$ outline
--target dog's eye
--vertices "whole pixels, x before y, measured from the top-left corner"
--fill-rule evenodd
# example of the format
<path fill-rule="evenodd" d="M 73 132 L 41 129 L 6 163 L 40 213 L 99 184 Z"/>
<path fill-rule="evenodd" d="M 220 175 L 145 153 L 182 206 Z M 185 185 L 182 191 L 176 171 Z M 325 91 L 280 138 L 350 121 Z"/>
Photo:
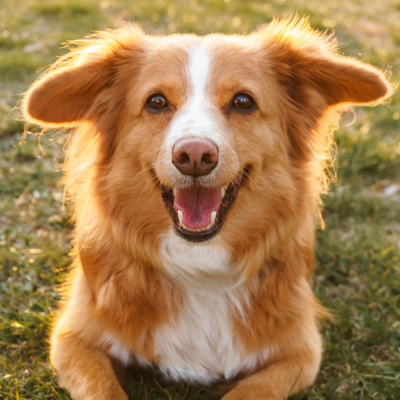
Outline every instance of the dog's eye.
<path fill-rule="evenodd" d="M 151 111 L 158 111 L 164 109 L 168 107 L 168 104 L 166 99 L 163 95 L 159 94 L 156 94 L 149 97 L 146 103 L 146 107 Z"/>
<path fill-rule="evenodd" d="M 243 93 L 239 93 L 234 97 L 232 105 L 233 108 L 244 111 L 250 111 L 254 109 L 256 105 L 252 97 L 248 95 Z"/>

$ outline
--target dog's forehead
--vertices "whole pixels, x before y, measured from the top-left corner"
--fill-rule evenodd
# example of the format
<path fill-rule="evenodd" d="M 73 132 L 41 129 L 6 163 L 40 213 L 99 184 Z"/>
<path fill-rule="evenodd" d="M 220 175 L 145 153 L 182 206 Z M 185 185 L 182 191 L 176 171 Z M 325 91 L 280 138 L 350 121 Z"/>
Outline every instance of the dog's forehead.
<path fill-rule="evenodd" d="M 186 97 L 191 96 L 223 96 L 226 91 L 230 92 L 239 89 L 251 89 L 251 86 L 256 91 L 260 81 L 262 73 L 259 66 L 262 61 L 260 49 L 256 42 L 246 37 L 236 36 L 211 35 L 200 37 L 193 35 L 175 35 L 167 37 L 152 38 L 143 65 L 140 83 L 142 88 L 148 92 L 160 90 L 169 95 Z"/>

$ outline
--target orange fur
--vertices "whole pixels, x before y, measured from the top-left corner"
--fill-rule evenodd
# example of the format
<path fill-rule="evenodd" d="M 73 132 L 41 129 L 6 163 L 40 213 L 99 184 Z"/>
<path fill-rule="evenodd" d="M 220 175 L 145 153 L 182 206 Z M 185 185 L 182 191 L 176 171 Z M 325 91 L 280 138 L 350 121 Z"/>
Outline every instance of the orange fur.
<path fill-rule="evenodd" d="M 184 283 L 166 269 L 160 250 L 161 239 L 171 229 L 172 221 L 161 199 L 160 185 L 174 186 L 174 178 L 169 172 L 170 155 L 163 143 L 174 117 L 191 95 L 187 66 L 191 48 L 202 43 L 213 55 L 212 71 L 206 89 L 210 93 L 208 110 L 212 119 L 222 132 L 224 153 L 215 183 L 221 186 L 231 183 L 240 171 L 246 172 L 241 188 L 215 242 L 230 255 L 230 276 L 207 274 L 198 278 L 198 286 L 214 282 L 243 282 L 236 295 L 240 304 L 228 306 L 233 338 L 246 355 L 256 355 L 266 348 L 272 349 L 268 357 L 259 359 L 249 370 L 239 371 L 239 376 L 248 375 L 223 399 L 282 399 L 314 382 L 321 358 L 321 340 L 315 323 L 325 312 L 315 299 L 307 282 L 312 262 L 315 222 L 319 215 L 320 194 L 324 188 L 326 164 L 332 139 L 328 125 L 335 105 L 346 103 L 373 103 L 390 94 L 390 87 L 381 73 L 373 68 L 337 54 L 334 43 L 327 37 L 311 30 L 305 22 L 275 21 L 249 36 L 226 37 L 212 34 L 203 38 L 187 35 L 157 38 L 144 35 L 138 28 L 129 25 L 77 43 L 75 50 L 60 60 L 29 89 L 24 99 L 24 112 L 27 120 L 45 127 L 74 126 L 75 132 L 67 157 L 67 186 L 74 199 L 76 224 L 76 259 L 71 290 L 52 337 L 51 360 L 58 372 L 61 384 L 67 388 L 74 399 L 126 399 L 109 360 L 130 354 L 129 362 L 142 361 L 158 364 L 163 362 L 156 345 L 158 331 L 169 324 L 176 326 L 191 295 Z M 229 111 L 229 102 L 238 91 L 250 91 L 259 106 L 250 115 Z M 148 113 L 144 106 L 149 95 L 161 91 L 172 104 L 170 112 Z"/>

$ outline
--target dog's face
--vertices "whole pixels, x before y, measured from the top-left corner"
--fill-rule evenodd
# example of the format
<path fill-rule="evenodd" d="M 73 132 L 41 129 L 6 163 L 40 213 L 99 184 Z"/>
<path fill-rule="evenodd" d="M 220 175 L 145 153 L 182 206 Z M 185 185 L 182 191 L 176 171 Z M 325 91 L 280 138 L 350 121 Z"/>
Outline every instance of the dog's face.
<path fill-rule="evenodd" d="M 28 118 L 47 126 L 76 125 L 80 127 L 75 137 L 76 171 L 91 170 L 84 176 L 91 181 L 93 208 L 102 213 L 117 241 L 125 244 L 125 248 L 143 247 L 145 240 L 155 242 L 173 228 L 176 234 L 188 242 L 218 241 L 237 258 L 261 248 L 257 255 L 261 259 L 304 221 L 315 211 L 320 189 L 319 182 L 322 172 L 321 157 L 330 141 L 321 128 L 323 118 L 329 108 L 341 103 L 366 103 L 375 101 L 387 93 L 388 87 L 381 75 L 373 69 L 333 54 L 327 41 L 306 28 L 282 23 L 274 23 L 259 32 L 245 37 L 214 35 L 201 38 L 189 35 L 159 38 L 147 37 L 132 27 L 107 34 L 75 52 L 65 64 L 46 75 L 29 91 L 25 101 L 25 113 Z"/>
<path fill-rule="evenodd" d="M 134 79 L 127 95 L 126 117 L 130 121 L 125 124 L 114 155 L 116 168 L 112 180 L 119 181 L 122 188 L 132 187 L 132 200 L 140 193 L 131 184 L 137 176 L 139 186 L 143 184 L 143 178 L 131 172 L 147 170 L 147 174 L 160 184 L 152 194 L 153 209 L 160 208 L 159 199 L 163 199 L 166 208 L 161 206 L 169 225 L 173 225 L 176 233 L 187 241 L 198 242 L 231 232 L 247 230 L 247 226 L 256 227 L 261 214 L 267 221 L 278 203 L 292 203 L 294 194 L 288 163 L 278 98 L 279 86 L 267 61 L 259 56 L 256 48 L 248 48 L 245 41 L 238 39 L 238 43 L 232 46 L 232 39 L 220 36 L 200 40 L 195 37 L 158 39 L 148 57 L 143 56 L 141 70 Z M 243 199 L 239 204 L 234 204 L 237 197 Z M 120 173 L 129 170 L 129 175 Z M 264 179 L 257 179 L 261 173 Z"/>

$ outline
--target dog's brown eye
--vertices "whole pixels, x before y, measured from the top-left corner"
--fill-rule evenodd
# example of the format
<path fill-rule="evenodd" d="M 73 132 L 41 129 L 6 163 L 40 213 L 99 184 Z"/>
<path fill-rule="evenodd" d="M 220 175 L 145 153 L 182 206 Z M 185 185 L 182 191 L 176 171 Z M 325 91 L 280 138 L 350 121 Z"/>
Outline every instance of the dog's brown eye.
<path fill-rule="evenodd" d="M 154 95 L 150 96 L 146 103 L 146 107 L 151 111 L 158 111 L 164 109 L 168 107 L 168 104 L 166 99 L 163 95 L 159 94 Z"/>
<path fill-rule="evenodd" d="M 242 93 L 239 93 L 234 99 L 232 105 L 233 108 L 244 111 L 250 111 L 254 109 L 255 107 L 255 103 L 252 97 L 246 94 Z"/>

